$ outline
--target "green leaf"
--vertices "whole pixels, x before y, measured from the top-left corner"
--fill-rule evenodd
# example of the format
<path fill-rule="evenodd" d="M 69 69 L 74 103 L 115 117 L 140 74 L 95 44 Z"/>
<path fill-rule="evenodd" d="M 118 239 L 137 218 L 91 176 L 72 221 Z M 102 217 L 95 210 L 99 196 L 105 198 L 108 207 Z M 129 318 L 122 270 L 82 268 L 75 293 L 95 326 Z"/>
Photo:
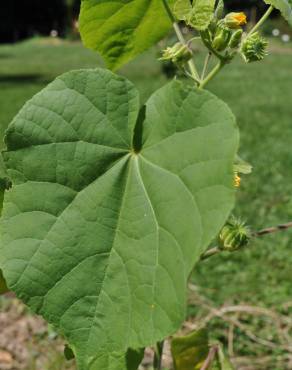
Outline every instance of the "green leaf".
<path fill-rule="evenodd" d="M 225 104 L 210 93 L 183 86 L 180 82 L 174 81 L 159 90 L 149 100 L 143 113 L 139 115 L 139 98 L 137 90 L 129 81 L 105 69 L 75 71 L 62 75 L 27 103 L 9 126 L 6 135 L 7 150 L 4 154 L 6 165 L 14 185 L 11 191 L 6 193 L 2 218 L 0 224 L 0 265 L 12 290 L 36 312 L 42 315 L 64 335 L 75 355 L 80 370 L 99 369 L 122 370 L 118 363 L 129 348 L 140 348 L 151 345 L 176 331 L 184 320 L 187 278 L 201 254 L 224 225 L 234 203 L 233 164 L 238 145 L 238 132 L 233 114 Z M 137 121 L 140 129 L 135 129 Z"/>
<path fill-rule="evenodd" d="M 215 0 L 196 0 L 193 5 L 193 9 L 191 13 L 187 22 L 188 24 L 192 26 L 196 29 L 200 31 L 204 30 L 208 27 L 212 20 L 214 16 L 214 14 Z"/>
<path fill-rule="evenodd" d="M 208 355 L 209 351 L 208 332 L 204 329 L 200 329 L 202 330 L 195 331 L 186 336 L 174 338 L 171 343 L 171 351 L 174 362 L 175 370 L 200 370 Z"/>
<path fill-rule="evenodd" d="M 174 5 L 173 8 L 173 12 L 177 19 L 187 21 L 187 20 L 193 9 L 190 0 L 177 0 Z"/>
<path fill-rule="evenodd" d="M 209 25 L 214 17 L 215 0 L 196 0 L 191 4 L 190 0 L 177 0 L 174 5 L 173 10 L 174 14 L 178 20 L 183 20 L 189 25 L 200 31 L 205 30 Z"/>
<path fill-rule="evenodd" d="M 224 2 L 223 0 L 219 0 L 217 3 L 215 11 L 215 15 L 214 13 L 216 19 L 219 20 L 223 17 L 224 13 L 224 9 L 225 7 Z"/>
<path fill-rule="evenodd" d="M 266 1 L 264 2 L 273 6 L 280 11 L 283 17 L 287 20 L 290 25 L 292 25 L 292 0 L 263 0 Z"/>
<path fill-rule="evenodd" d="M 109 68 L 115 70 L 123 65 L 155 44 L 165 36 L 171 28 L 171 24 L 163 4 L 163 0 L 118 0 L 114 1 L 102 0 L 82 0 L 81 11 L 79 20 L 81 36 L 85 46 L 98 52 L 103 56 Z"/>
<path fill-rule="evenodd" d="M 230 362 L 223 352 L 222 347 L 220 343 L 213 344 L 213 348 L 211 349 L 211 345 L 208 338 L 208 333 L 206 329 L 201 329 L 192 332 L 186 336 L 174 338 L 171 343 L 171 351 L 174 363 L 175 370 L 200 370 L 206 363 L 207 357 L 210 362 L 208 369 L 213 370 L 234 370 Z M 213 353 L 214 357 L 209 357 L 211 350 L 215 350 Z"/>

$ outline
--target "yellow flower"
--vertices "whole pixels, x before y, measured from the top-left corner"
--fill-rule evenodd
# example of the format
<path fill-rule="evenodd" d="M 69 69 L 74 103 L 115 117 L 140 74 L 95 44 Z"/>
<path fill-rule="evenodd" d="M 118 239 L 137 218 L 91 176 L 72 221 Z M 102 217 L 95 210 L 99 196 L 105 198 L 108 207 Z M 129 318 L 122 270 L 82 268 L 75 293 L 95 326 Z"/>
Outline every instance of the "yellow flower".
<path fill-rule="evenodd" d="M 228 14 L 227 14 L 224 20 L 225 23 L 229 28 L 234 29 L 238 28 L 241 26 L 245 25 L 247 22 L 247 18 L 244 12 L 232 12 Z"/>
<path fill-rule="evenodd" d="M 241 181 L 241 179 L 237 172 L 235 172 L 234 181 L 234 186 L 236 187 L 240 187 Z"/>

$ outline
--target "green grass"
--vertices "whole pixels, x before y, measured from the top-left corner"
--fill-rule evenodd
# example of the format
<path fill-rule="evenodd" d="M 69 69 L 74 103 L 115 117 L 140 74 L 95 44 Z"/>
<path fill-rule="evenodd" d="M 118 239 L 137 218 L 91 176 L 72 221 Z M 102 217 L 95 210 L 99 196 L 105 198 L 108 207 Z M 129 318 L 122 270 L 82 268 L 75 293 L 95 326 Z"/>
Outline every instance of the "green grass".
<path fill-rule="evenodd" d="M 235 64 L 230 66 L 215 80 L 208 87 L 218 95 L 230 105 L 237 118 L 241 133 L 240 154 L 253 165 L 253 174 L 244 177 L 238 195 L 238 202 L 236 206 L 235 213 L 240 216 L 256 229 L 285 222 L 292 219 L 292 199 L 291 195 L 292 185 L 292 119 L 292 81 L 291 64 L 292 54 L 272 54 L 264 62 L 245 65 L 239 61 Z M 210 295 L 215 299 L 222 302 L 226 300 L 257 302 L 261 301 L 268 305 L 279 305 L 291 299 L 292 263 L 291 243 L 292 239 L 292 232 L 288 231 L 271 236 L 266 236 L 261 240 L 254 241 L 249 249 L 230 255 L 214 257 L 198 266 L 194 275 L 194 281 L 201 286 L 210 290 Z"/>
<path fill-rule="evenodd" d="M 240 216 L 256 229 L 292 220 L 292 94 L 291 49 L 277 47 L 277 53 L 270 56 L 263 62 L 246 65 L 239 59 L 233 64 L 225 68 L 222 73 L 207 87 L 228 103 L 237 117 L 241 133 L 241 143 L 240 152 L 242 157 L 252 163 L 254 169 L 252 174 L 244 177 L 239 191 L 235 214 Z M 219 304 L 225 302 L 246 302 L 271 306 L 280 306 L 291 299 L 292 263 L 292 230 L 254 241 L 246 250 L 232 254 L 216 256 L 205 262 L 197 265 L 192 276 L 193 282 L 203 290 L 207 296 Z M 61 43 L 55 46 L 46 40 L 33 40 L 16 46 L 0 46 L 0 134 L 1 138 L 9 122 L 26 100 L 38 91 L 59 74 L 72 69 L 94 67 L 102 64 L 95 54 L 85 49 L 78 43 Z M 155 50 L 145 54 L 120 71 L 136 84 L 141 93 L 141 102 L 145 101 L 153 91 L 166 82 L 166 78 L 161 74 L 160 65 L 155 59 Z"/>

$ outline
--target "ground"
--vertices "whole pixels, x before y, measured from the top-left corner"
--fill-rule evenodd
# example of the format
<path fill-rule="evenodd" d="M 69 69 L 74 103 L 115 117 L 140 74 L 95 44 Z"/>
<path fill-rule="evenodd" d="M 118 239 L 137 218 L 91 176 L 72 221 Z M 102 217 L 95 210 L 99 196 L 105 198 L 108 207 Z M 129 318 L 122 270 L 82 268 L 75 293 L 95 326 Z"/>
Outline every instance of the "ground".
<path fill-rule="evenodd" d="M 292 230 L 255 240 L 246 250 L 231 254 L 216 256 L 196 266 L 191 278 L 193 290 L 190 296 L 188 327 L 193 327 L 207 312 L 213 314 L 209 324 L 215 337 L 229 346 L 229 353 L 234 356 L 237 367 L 243 370 L 266 369 L 281 370 L 292 369 L 291 359 L 292 343 L 290 339 L 292 298 L 291 294 Z M 248 222 L 254 230 L 292 220 L 292 153 L 291 148 L 292 126 L 292 72 L 291 67 L 292 47 L 273 43 L 271 52 L 264 62 L 247 65 L 239 59 L 227 68 L 207 87 L 229 104 L 236 116 L 241 130 L 240 155 L 253 165 L 253 174 L 243 177 L 234 213 Z M 2 138 L 6 127 L 23 103 L 59 74 L 72 69 L 83 68 L 93 68 L 101 64 L 100 59 L 77 42 L 73 43 L 47 39 L 35 39 L 17 45 L 0 47 L 0 134 Z M 63 360 L 61 339 L 39 319 L 34 317 L 16 300 L 8 296 L 0 299 L 0 369 L 52 370 L 69 368 L 74 365 Z M 156 59 L 156 50 L 151 50 L 120 71 L 136 85 L 141 93 L 141 102 L 145 101 L 153 91 L 168 81 L 161 73 L 161 65 Z M 236 310 L 226 315 L 226 307 L 252 307 L 251 312 L 240 313 Z M 282 326 L 277 328 L 271 318 L 277 317 Z M 261 343 L 262 337 L 272 345 Z M 260 313 L 258 309 L 269 309 Z M 202 57 L 198 55 L 199 62 Z"/>

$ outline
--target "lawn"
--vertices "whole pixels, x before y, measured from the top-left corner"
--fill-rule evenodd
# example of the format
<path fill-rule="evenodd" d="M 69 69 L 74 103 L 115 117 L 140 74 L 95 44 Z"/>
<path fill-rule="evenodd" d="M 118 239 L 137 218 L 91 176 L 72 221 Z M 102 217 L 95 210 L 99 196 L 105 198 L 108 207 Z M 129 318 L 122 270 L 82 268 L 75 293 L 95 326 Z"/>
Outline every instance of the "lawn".
<path fill-rule="evenodd" d="M 237 117 L 241 132 L 241 141 L 240 152 L 242 157 L 253 165 L 253 173 L 243 178 L 238 194 L 238 201 L 234 212 L 249 223 L 255 229 L 274 225 L 292 220 L 292 62 L 292 49 L 288 47 L 284 48 L 279 45 L 273 45 L 273 52 L 264 62 L 246 65 L 239 59 L 228 67 L 207 87 L 228 103 Z M 282 310 L 287 303 L 292 301 L 291 293 L 292 269 L 292 231 L 286 231 L 254 241 L 246 250 L 231 254 L 216 256 L 196 266 L 191 279 L 201 293 L 217 305 L 227 302 L 231 304 L 245 303 Z M 2 137 L 6 127 L 25 101 L 58 75 L 72 69 L 95 67 L 102 64 L 99 58 L 93 53 L 85 49 L 78 43 L 61 42 L 57 40 L 36 39 L 13 46 L 0 46 L 0 136 Z M 121 73 L 135 83 L 141 93 L 141 102 L 145 101 L 152 92 L 167 81 L 160 71 L 161 66 L 156 59 L 156 51 L 152 50 L 122 69 Z M 190 315 L 197 314 L 197 308 L 190 305 L 189 311 Z"/>

